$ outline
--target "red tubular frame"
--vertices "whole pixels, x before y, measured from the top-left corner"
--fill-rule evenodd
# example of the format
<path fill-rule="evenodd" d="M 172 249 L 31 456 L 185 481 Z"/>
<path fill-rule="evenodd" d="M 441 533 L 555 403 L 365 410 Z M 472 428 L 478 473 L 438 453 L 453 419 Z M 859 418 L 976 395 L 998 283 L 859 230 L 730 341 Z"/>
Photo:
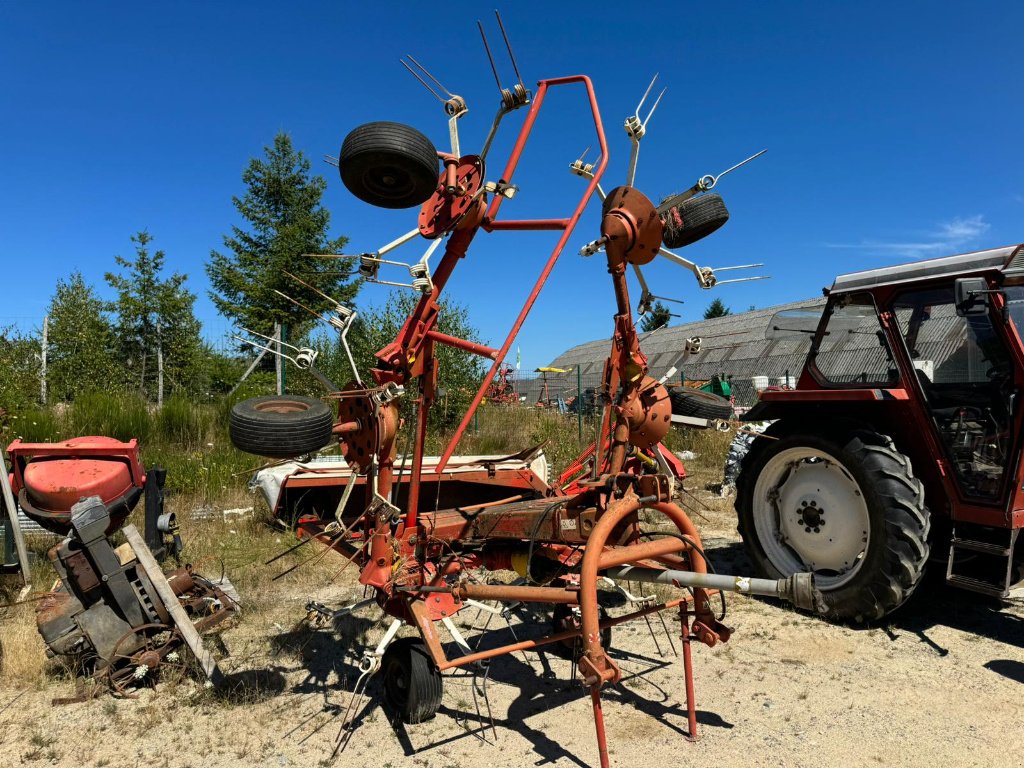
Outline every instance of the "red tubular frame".
<path fill-rule="evenodd" d="M 505 198 L 497 194 L 491 201 L 481 226 L 487 231 L 498 229 L 523 230 L 538 230 L 559 229 L 563 232 L 533 287 L 504 342 L 494 357 L 495 361 L 486 375 L 472 402 L 439 461 L 437 472 L 442 471 L 450 459 L 482 400 L 497 370 L 511 346 L 564 248 L 606 169 L 608 161 L 608 149 L 596 97 L 591 80 L 582 75 L 540 81 L 531 107 L 501 178 L 510 183 L 549 87 L 582 82 L 586 88 L 597 134 L 601 160 L 572 216 L 568 219 L 514 220 L 499 222 L 496 217 Z"/>

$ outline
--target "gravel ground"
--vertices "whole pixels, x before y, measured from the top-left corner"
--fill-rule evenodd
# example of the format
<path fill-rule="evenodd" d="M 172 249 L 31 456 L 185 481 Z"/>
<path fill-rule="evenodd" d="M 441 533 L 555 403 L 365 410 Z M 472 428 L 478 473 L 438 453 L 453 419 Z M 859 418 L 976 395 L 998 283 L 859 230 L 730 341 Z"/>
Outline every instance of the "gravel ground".
<path fill-rule="evenodd" d="M 766 601 L 732 597 L 726 622 L 736 630 L 731 640 L 712 649 L 693 646 L 700 741 L 687 742 L 681 661 L 671 651 L 660 621 L 616 627 L 612 644 L 625 681 L 603 693 L 612 765 L 674 766 L 679 764 L 765 766 L 895 765 L 1023 766 L 1019 737 L 1024 734 L 1024 599 L 1001 603 L 927 584 L 908 607 L 885 624 L 865 629 L 830 625 Z M 97 698 L 89 702 L 53 707 L 50 699 L 72 692 L 71 682 L 57 678 L 33 688 L 0 687 L 0 765 L 125 766 L 167 767 L 362 765 L 375 766 L 590 766 L 597 758 L 589 698 L 562 657 L 540 652 L 501 657 L 492 663 L 487 691 L 495 727 L 487 725 L 486 704 L 464 672 L 446 676 L 443 706 L 435 719 L 417 726 L 394 726 L 379 704 L 380 686 L 376 679 L 347 749 L 331 761 L 331 753 L 356 670 L 353 654 L 384 631 L 373 609 L 366 609 L 325 629 L 298 624 L 310 596 L 336 606 L 360 595 L 353 581 L 306 594 L 283 594 L 271 610 L 246 617 L 222 634 L 231 694 L 217 696 L 191 680 L 162 684 L 131 699 Z M 748 572 L 749 566 L 737 541 L 729 503 L 700 490 L 707 520 L 699 522 L 712 558 L 720 572 Z M 512 620 L 517 637 L 541 634 L 545 618 Z M 0 625 L 0 640 L 26 622 L 32 615 L 24 611 Z M 510 640 L 511 631 L 503 627 L 484 642 Z M 470 639 L 473 610 L 459 616 Z M 666 613 L 669 630 L 679 628 Z"/>

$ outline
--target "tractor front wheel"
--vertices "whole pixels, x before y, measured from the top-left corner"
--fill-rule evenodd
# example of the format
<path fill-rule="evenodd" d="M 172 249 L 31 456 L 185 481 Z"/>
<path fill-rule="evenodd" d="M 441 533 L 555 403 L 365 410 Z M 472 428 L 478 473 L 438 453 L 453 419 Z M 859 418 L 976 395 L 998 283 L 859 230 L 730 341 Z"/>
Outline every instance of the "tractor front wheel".
<path fill-rule="evenodd" d="M 873 621 L 893 611 L 907 600 L 921 580 L 928 555 L 930 521 L 921 482 L 913 475 L 909 459 L 897 450 L 889 437 L 863 429 L 827 436 L 786 432 L 781 422 L 764 437 L 758 438 L 743 462 L 737 485 L 736 506 L 741 537 L 756 569 L 769 578 L 784 578 L 798 572 L 813 572 L 826 606 L 825 615 L 832 620 Z"/>

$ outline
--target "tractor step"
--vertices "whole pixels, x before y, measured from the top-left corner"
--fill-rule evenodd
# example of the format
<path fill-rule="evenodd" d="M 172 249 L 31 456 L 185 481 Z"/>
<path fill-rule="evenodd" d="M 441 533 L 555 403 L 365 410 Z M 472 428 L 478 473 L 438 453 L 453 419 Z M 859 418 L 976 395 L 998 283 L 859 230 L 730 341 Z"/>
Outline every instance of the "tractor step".
<path fill-rule="evenodd" d="M 1002 598 L 1008 596 L 1008 589 L 1003 589 L 992 583 L 969 577 L 957 575 L 950 575 L 946 580 L 949 585 L 962 589 L 995 597 Z"/>
<path fill-rule="evenodd" d="M 978 527 L 979 538 L 959 538 L 954 528 L 951 543 L 946 578 L 947 583 L 952 586 L 999 598 L 1006 598 L 1013 581 L 1013 553 L 1019 529 L 986 529 Z M 957 554 L 969 554 L 981 556 L 961 563 L 956 562 Z M 954 565 L 960 570 L 966 570 L 970 573 L 953 573 Z"/>
<path fill-rule="evenodd" d="M 971 551 L 1001 557 L 1007 557 L 1012 553 L 1012 549 L 1001 544 L 988 542 L 954 538 L 951 543 L 953 549 Z"/>

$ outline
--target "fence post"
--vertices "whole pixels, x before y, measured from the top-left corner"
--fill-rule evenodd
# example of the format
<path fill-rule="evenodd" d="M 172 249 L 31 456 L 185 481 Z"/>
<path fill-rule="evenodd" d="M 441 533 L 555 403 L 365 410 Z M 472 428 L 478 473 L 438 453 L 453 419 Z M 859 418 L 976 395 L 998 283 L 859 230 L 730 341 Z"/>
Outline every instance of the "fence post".
<path fill-rule="evenodd" d="M 287 366 L 284 360 L 283 355 L 284 346 L 288 341 L 288 324 L 283 322 L 280 326 L 278 349 L 278 359 L 280 362 L 281 377 L 280 388 L 278 394 L 284 394 L 287 388 Z"/>
<path fill-rule="evenodd" d="M 40 385 L 41 405 L 45 407 L 47 404 L 48 393 L 47 388 L 47 369 L 48 347 L 48 316 L 44 316 L 42 331 L 41 348 L 41 380 Z"/>
<path fill-rule="evenodd" d="M 276 394 L 279 395 L 283 394 L 284 376 L 284 369 L 283 360 L 281 354 L 282 328 L 281 323 L 275 323 L 274 332 L 274 336 L 277 341 L 277 353 L 275 357 L 276 387 Z"/>
<path fill-rule="evenodd" d="M 582 444 L 583 438 L 583 433 L 582 412 L 583 408 L 582 391 L 581 365 L 577 365 L 576 374 L 577 372 L 577 393 L 575 402 L 576 406 L 578 427 L 578 441 Z"/>
<path fill-rule="evenodd" d="M 162 349 L 162 341 L 161 322 L 158 317 L 156 324 L 157 338 L 157 354 L 158 376 L 157 406 L 162 409 L 164 394 L 164 359 Z"/>

